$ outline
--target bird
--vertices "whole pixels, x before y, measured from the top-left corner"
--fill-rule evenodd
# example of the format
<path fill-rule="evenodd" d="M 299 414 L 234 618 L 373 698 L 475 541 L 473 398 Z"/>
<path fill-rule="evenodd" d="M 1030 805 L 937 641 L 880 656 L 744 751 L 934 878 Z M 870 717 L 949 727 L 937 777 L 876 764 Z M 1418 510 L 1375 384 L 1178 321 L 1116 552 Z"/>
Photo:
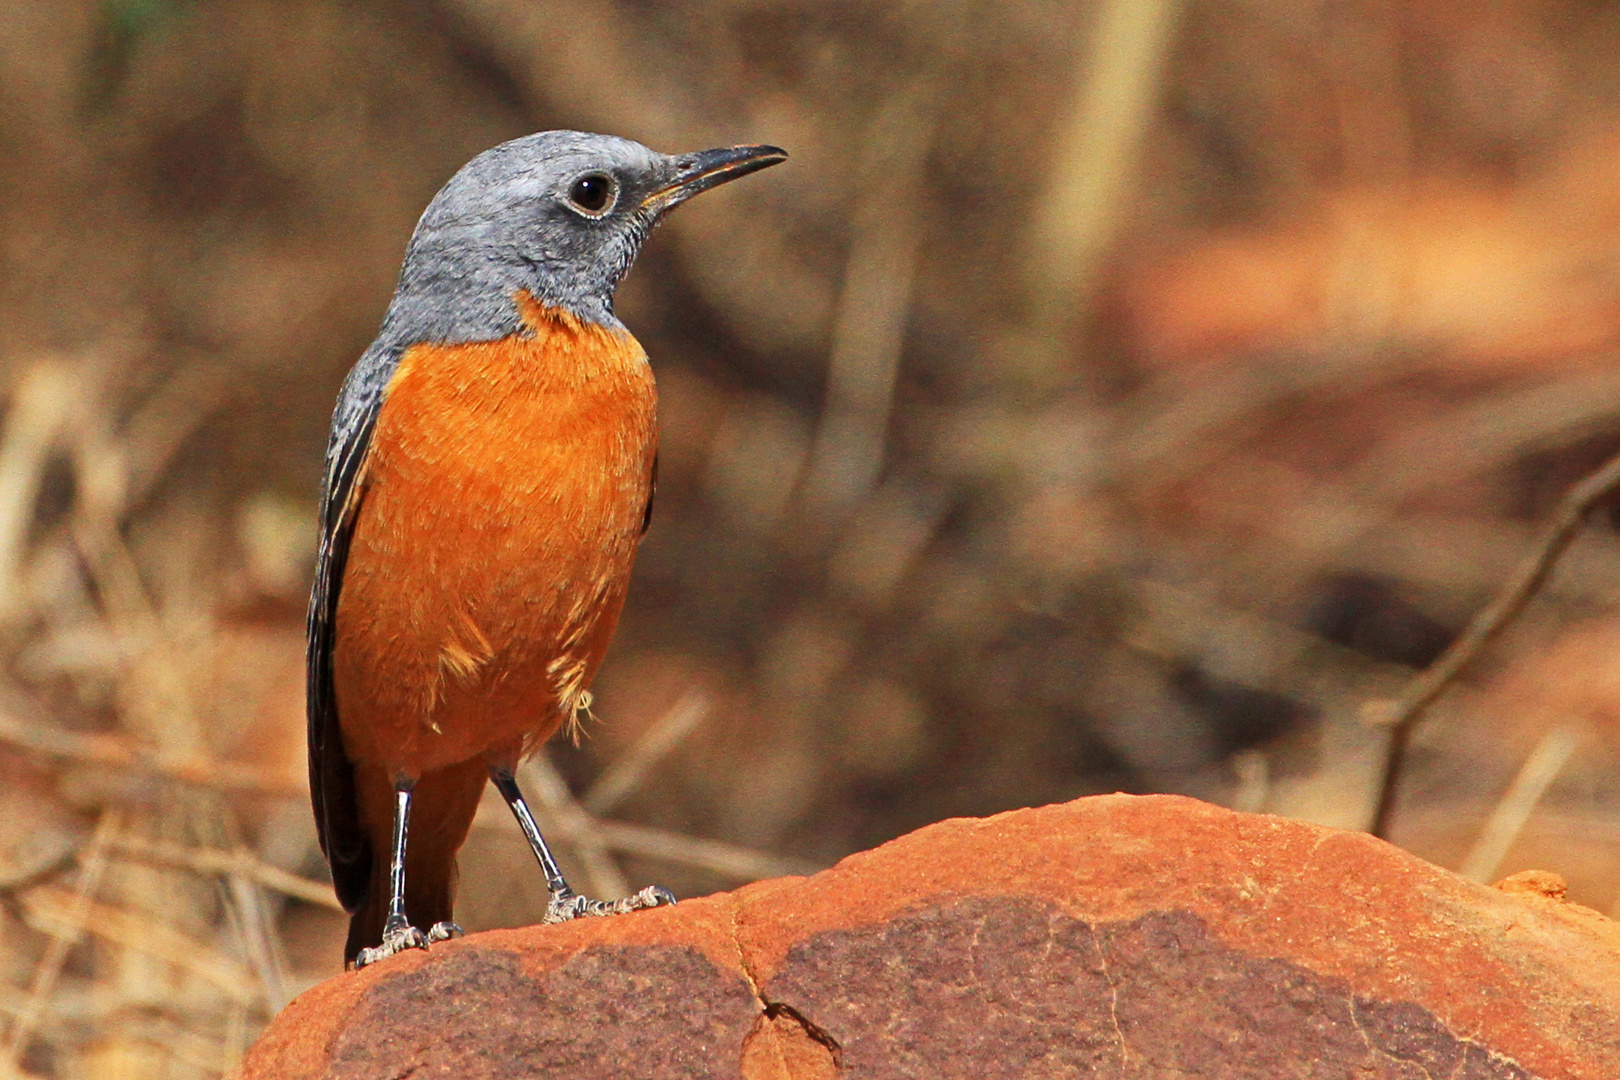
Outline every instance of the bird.
<path fill-rule="evenodd" d="M 651 230 L 671 209 L 699 193 L 787 159 L 775 145 L 744 145 L 671 156 L 618 136 L 547 130 L 505 142 L 473 157 L 429 202 L 408 243 L 398 281 L 377 337 L 346 375 L 335 408 L 320 497 L 320 540 L 307 624 L 307 739 L 311 799 L 321 848 L 350 923 L 344 961 L 353 969 L 462 933 L 452 920 L 457 856 L 488 781 L 509 805 L 539 864 L 548 888 L 547 923 L 673 904 L 674 895 L 654 885 L 622 900 L 589 900 L 570 889 L 516 782 L 517 764 L 559 730 L 576 726 L 621 613 L 637 548 L 650 522 L 656 474 L 656 388 L 646 352 L 614 313 L 614 294 Z"/>

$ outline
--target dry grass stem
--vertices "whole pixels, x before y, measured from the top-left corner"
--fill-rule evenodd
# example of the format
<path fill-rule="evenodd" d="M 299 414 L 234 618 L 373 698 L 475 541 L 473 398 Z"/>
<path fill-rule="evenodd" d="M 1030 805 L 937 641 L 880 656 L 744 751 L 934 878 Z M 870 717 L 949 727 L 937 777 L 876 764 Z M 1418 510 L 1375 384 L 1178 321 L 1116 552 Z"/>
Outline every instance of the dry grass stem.
<path fill-rule="evenodd" d="M 41 756 L 134 771 L 192 786 L 227 791 L 246 791 L 294 797 L 306 794 L 302 786 L 249 764 L 199 757 L 165 759 L 136 747 L 129 738 L 113 734 L 72 732 L 41 722 L 25 721 L 10 713 L 0 711 L 0 741 Z"/>
<path fill-rule="evenodd" d="M 7 1031 L 5 1044 L 0 1050 L 0 1064 L 15 1069 L 47 1007 L 70 949 L 79 939 L 82 927 L 95 905 L 94 898 L 106 866 L 106 853 L 109 843 L 119 832 L 123 818 L 122 811 L 115 807 L 103 811 L 82 857 L 80 873 L 72 891 L 49 887 L 63 909 L 63 918 L 72 929 L 53 933 L 34 972 L 27 1000 Z"/>
<path fill-rule="evenodd" d="M 1382 507 L 1394 508 L 1419 492 L 1462 482 L 1488 471 L 1494 465 L 1532 451 L 1563 445 L 1603 431 L 1613 416 L 1614 402 L 1620 399 L 1620 356 L 1590 372 L 1524 387 L 1514 386 L 1431 417 L 1381 445 L 1340 484 Z"/>
<path fill-rule="evenodd" d="M 342 911 L 330 884 L 301 877 L 263 862 L 246 850 L 225 851 L 196 848 L 126 835 L 115 838 L 108 847 L 111 853 L 159 865 L 188 869 L 201 874 L 232 878 L 239 877 L 291 897 L 336 911 Z"/>
<path fill-rule="evenodd" d="M 1484 826 L 1458 872 L 1477 882 L 1488 883 L 1496 879 L 1505 858 L 1547 790 L 1569 762 L 1582 738 L 1581 725 L 1560 723 L 1544 732 L 1526 759 Z"/>
<path fill-rule="evenodd" d="M 1378 661 L 1277 620 L 1231 608 L 1163 582 L 1144 580 L 1138 585 L 1138 606 L 1121 642 L 1135 651 L 1169 662 L 1195 661 L 1201 670 L 1239 684 L 1274 692 L 1315 710 L 1326 722 L 1361 723 L 1363 702 L 1368 696 L 1396 694 L 1411 677 L 1401 666 Z"/>
<path fill-rule="evenodd" d="M 610 845 L 606 841 L 594 816 L 584 809 L 573 796 L 563 778 L 543 751 L 521 766 L 524 784 L 548 816 L 562 825 L 559 836 L 574 847 L 589 879 L 588 886 L 595 896 L 613 898 L 628 895 L 630 891 L 627 881 L 612 858 Z"/>
<path fill-rule="evenodd" d="M 591 814 L 599 816 L 610 812 L 639 787 L 647 775 L 698 726 L 708 712 L 711 704 L 701 691 L 691 691 L 681 696 L 672 707 L 656 720 L 638 740 L 603 772 L 579 801 L 581 806 Z"/>
<path fill-rule="evenodd" d="M 852 220 L 852 240 L 839 299 L 828 365 L 826 401 L 811 451 L 802 497 L 830 518 L 866 494 L 880 476 L 919 246 L 923 169 L 937 123 L 940 91 L 938 76 L 930 73 L 905 86 L 880 109 L 867 134 L 857 189 L 865 193 Z"/>
<path fill-rule="evenodd" d="M 773 877 L 810 875 L 824 869 L 823 865 L 811 861 L 761 852 L 725 842 L 699 838 L 626 822 L 598 821 L 593 828 L 605 846 L 624 853 L 704 869 L 737 881 L 751 881 Z M 568 831 L 565 826 L 558 834 L 566 839 Z"/>
<path fill-rule="evenodd" d="M 175 1022 L 143 1018 L 141 1022 L 128 1025 L 123 1033 L 126 1038 L 148 1041 L 177 1061 L 208 1074 L 226 1073 L 234 1064 L 240 1055 L 231 1053 L 226 1045 L 220 1041 L 198 1035 Z"/>
<path fill-rule="evenodd" d="M 27 535 L 32 523 L 40 482 L 50 455 L 62 431 L 77 406 L 77 385 L 67 361 L 39 361 L 25 371 L 16 387 L 6 419 L 4 436 L 0 443 L 0 620 L 8 620 L 17 616 L 22 602 L 17 580 Z"/>
<path fill-rule="evenodd" d="M 1042 332 L 1059 334 L 1070 323 L 1073 311 L 1088 299 L 1104 257 L 1116 235 L 1128 204 L 1130 186 L 1137 173 L 1145 134 L 1153 122 L 1161 98 L 1163 78 L 1183 6 L 1180 0 L 1106 0 L 1098 5 L 1085 60 L 1076 68 L 1075 95 L 1053 150 L 1047 199 L 1039 200 L 1029 249 L 1036 326 Z"/>
<path fill-rule="evenodd" d="M 745 882 L 775 877 L 810 875 L 824 868 L 823 864 L 765 852 L 722 841 L 707 839 L 631 823 L 597 818 L 575 805 L 575 811 L 558 814 L 545 800 L 545 793 L 556 799 L 556 790 L 533 774 L 532 762 L 544 759 L 539 755 L 524 766 L 521 779 L 525 790 L 532 792 L 537 821 L 548 840 L 577 847 L 582 839 L 605 851 L 648 858 L 708 871 L 731 880 Z M 490 806 L 488 814 L 482 808 L 474 822 L 476 828 L 508 828 L 509 814 Z M 558 784 L 563 781 L 553 766 L 549 770 Z"/>
<path fill-rule="evenodd" d="M 226 877 L 235 922 L 251 967 L 264 996 L 264 1004 L 267 1015 L 274 1015 L 290 1000 L 285 981 L 285 965 L 267 906 L 260 885 L 246 874 L 236 873 Z"/>
<path fill-rule="evenodd" d="M 124 428 L 122 441 L 128 447 L 127 474 L 123 502 L 126 508 L 141 504 L 164 475 L 187 440 L 226 403 L 232 388 L 230 372 L 222 367 L 210 365 L 205 367 L 183 369 L 171 376 L 130 419 Z"/>
<path fill-rule="evenodd" d="M 122 456 L 95 445 L 87 436 L 77 472 L 82 486 L 80 511 L 75 520 L 72 534 L 103 601 L 106 618 L 114 633 L 140 661 L 126 681 L 139 684 L 140 690 L 123 717 L 125 724 L 169 754 L 196 755 L 206 745 L 192 697 L 188 676 L 176 659 L 182 654 L 169 634 L 142 581 L 138 566 L 116 524 L 122 503 Z M 89 478 L 99 475 L 108 478 L 94 483 Z M 109 489 L 98 495 L 90 494 L 101 488 Z"/>
<path fill-rule="evenodd" d="M 1259 813 L 1265 810 L 1270 788 L 1270 763 L 1267 755 L 1260 751 L 1243 751 L 1233 756 L 1231 764 L 1237 778 L 1237 786 L 1230 803 L 1232 809 L 1248 813 Z"/>
<path fill-rule="evenodd" d="M 87 931 L 112 943 L 175 966 L 201 977 L 235 1002 L 254 1004 L 262 1000 L 262 991 L 249 969 L 215 948 L 179 932 L 154 917 L 124 908 L 85 900 L 82 893 L 42 884 L 18 894 L 25 918 L 38 930 L 71 943 Z"/>

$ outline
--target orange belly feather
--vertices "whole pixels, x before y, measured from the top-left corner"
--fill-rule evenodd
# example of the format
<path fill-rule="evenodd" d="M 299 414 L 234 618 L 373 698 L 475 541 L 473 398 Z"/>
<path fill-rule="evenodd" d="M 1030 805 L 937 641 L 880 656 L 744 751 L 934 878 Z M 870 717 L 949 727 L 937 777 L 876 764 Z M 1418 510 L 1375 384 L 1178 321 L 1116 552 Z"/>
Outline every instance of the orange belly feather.
<path fill-rule="evenodd" d="M 617 624 L 650 496 L 656 436 L 654 381 L 644 352 L 628 333 L 589 324 L 520 293 L 518 303 L 528 333 L 489 343 L 414 346 L 403 355 L 375 423 L 336 618 L 333 677 L 346 752 L 365 775 L 415 777 L 474 759 L 511 763 L 574 717 Z"/>

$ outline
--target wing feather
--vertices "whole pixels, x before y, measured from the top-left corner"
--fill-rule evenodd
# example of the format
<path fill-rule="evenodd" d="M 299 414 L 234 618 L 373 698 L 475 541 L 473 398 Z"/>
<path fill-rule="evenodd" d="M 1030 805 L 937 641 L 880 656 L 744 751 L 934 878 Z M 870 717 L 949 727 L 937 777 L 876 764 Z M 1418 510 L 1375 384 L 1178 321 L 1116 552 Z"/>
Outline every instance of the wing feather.
<path fill-rule="evenodd" d="M 336 894 L 346 910 L 354 911 L 366 900 L 373 864 L 372 844 L 360 821 L 353 764 L 344 749 L 333 680 L 333 653 L 338 603 L 352 531 L 364 498 L 364 475 L 378 413 L 402 350 L 373 348 L 362 357 L 346 380 L 337 405 L 327 455 L 320 516 L 321 535 L 307 624 L 307 729 L 310 793 L 320 844 L 330 866 Z"/>

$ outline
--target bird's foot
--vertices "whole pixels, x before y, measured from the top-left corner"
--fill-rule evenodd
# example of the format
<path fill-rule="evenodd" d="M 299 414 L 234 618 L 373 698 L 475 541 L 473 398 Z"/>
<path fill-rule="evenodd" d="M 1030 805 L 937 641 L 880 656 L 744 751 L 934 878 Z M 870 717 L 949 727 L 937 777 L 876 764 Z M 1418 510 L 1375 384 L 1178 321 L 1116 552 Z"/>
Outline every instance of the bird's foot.
<path fill-rule="evenodd" d="M 413 948 L 425 949 L 428 944 L 428 937 L 417 927 L 407 924 L 401 924 L 385 927 L 382 942 L 377 946 L 360 950 L 353 965 L 358 969 Z"/>
<path fill-rule="evenodd" d="M 455 923 L 446 921 L 437 923 L 425 933 L 417 927 L 402 922 L 385 928 L 382 944 L 361 950 L 355 960 L 354 967 L 358 969 L 412 948 L 426 949 L 430 944 L 464 935 L 462 929 Z"/>
<path fill-rule="evenodd" d="M 543 923 L 548 924 L 566 922 L 576 918 L 618 915 L 641 909 L 674 905 L 677 900 L 669 890 L 658 886 L 648 886 L 636 894 L 614 901 L 595 900 L 571 892 L 552 894 Z"/>

